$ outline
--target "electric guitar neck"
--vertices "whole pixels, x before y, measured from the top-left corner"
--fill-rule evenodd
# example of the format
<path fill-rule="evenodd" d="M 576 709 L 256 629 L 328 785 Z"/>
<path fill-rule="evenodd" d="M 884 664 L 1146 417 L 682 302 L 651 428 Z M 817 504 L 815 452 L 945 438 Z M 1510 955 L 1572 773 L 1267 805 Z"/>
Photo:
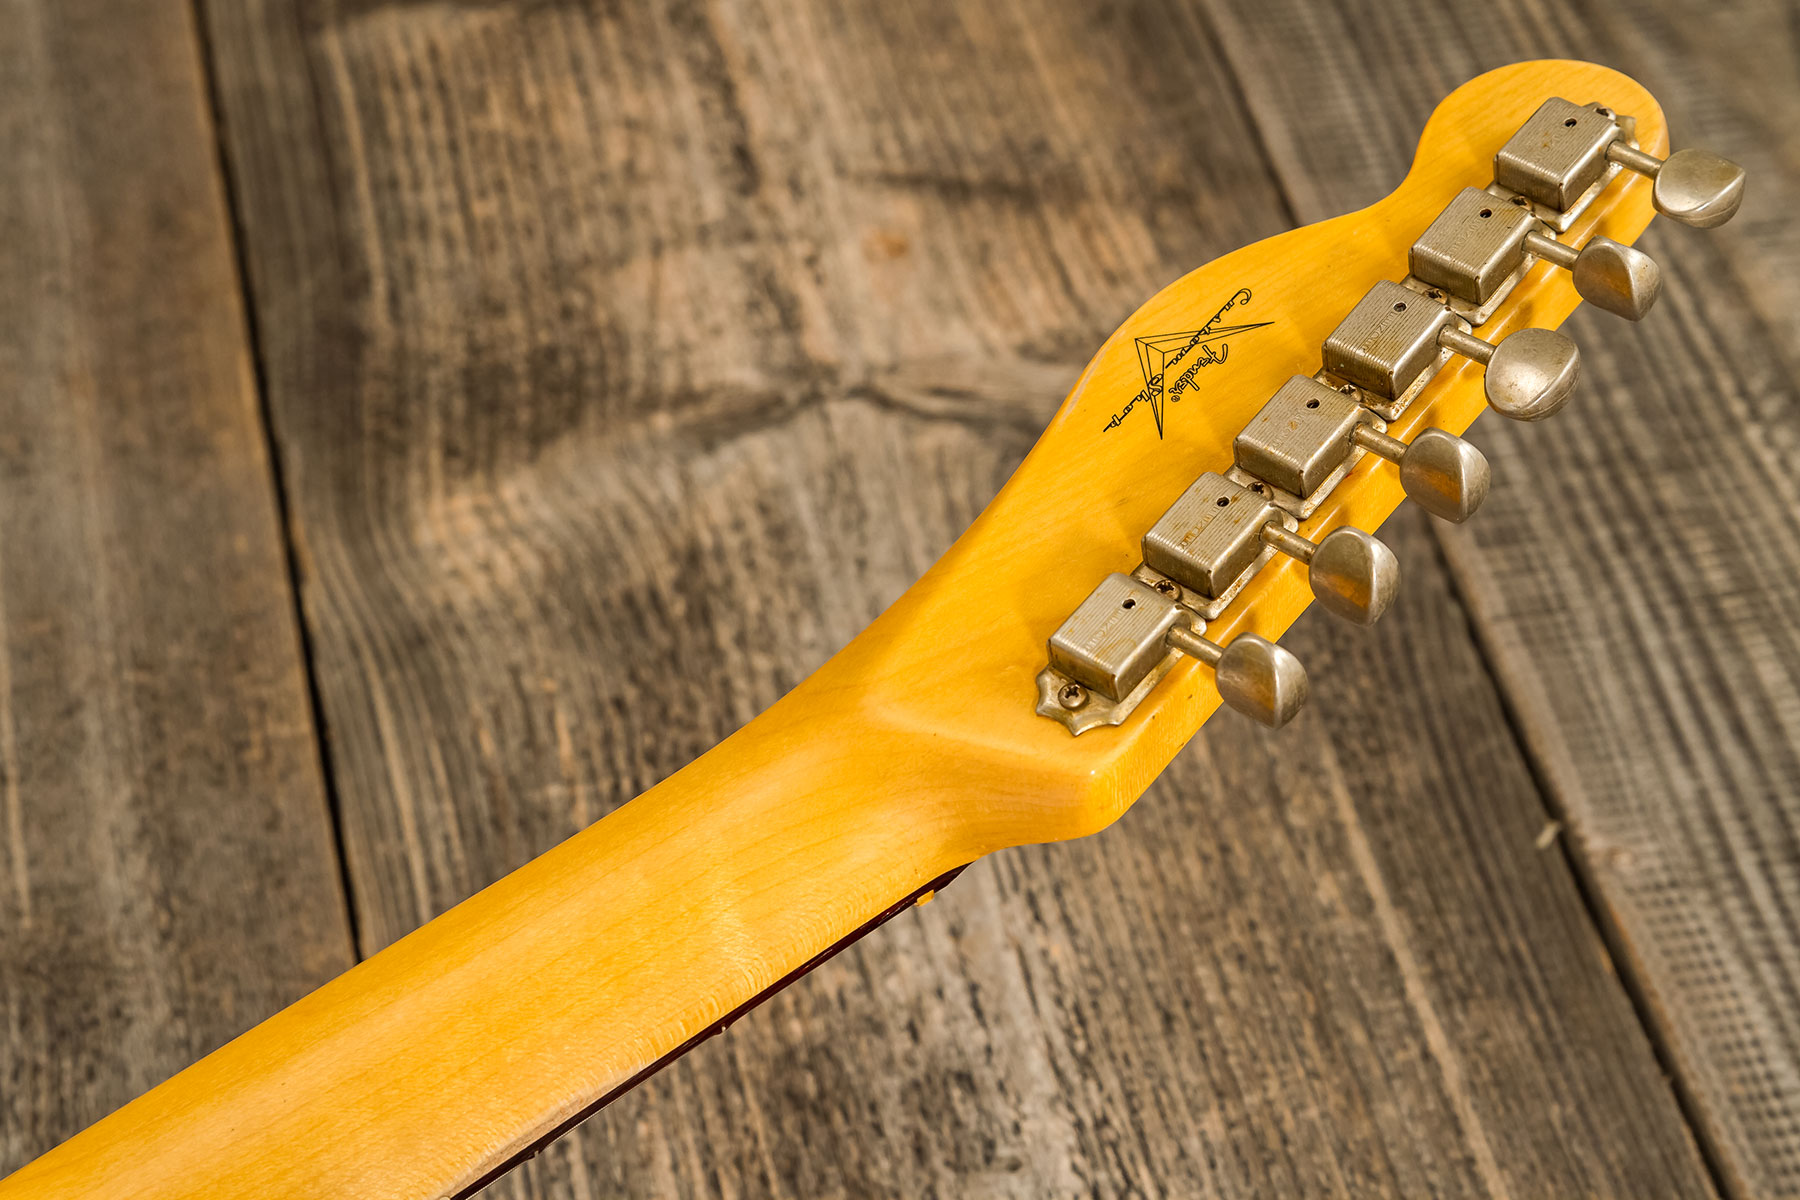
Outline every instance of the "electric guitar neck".
<path fill-rule="evenodd" d="M 1305 701 L 1306 671 L 1278 639 L 1311 602 L 1356 625 L 1379 620 L 1399 587 L 1399 564 L 1374 531 L 1407 498 L 1447 521 L 1470 518 L 1488 489 L 1488 463 L 1462 433 L 1487 407 L 1523 421 L 1550 417 L 1577 389 L 1579 353 L 1557 328 L 1583 299 L 1633 320 L 1645 314 L 1661 286 L 1655 263 L 1631 246 L 1657 212 L 1703 227 L 1729 218 L 1743 191 L 1740 170 L 1699 150 L 1669 155 L 1664 117 L 1651 95 L 1626 76 L 1586 63 L 1545 61 L 1510 66 L 1467 83 L 1439 106 L 1399 189 L 1372 207 L 1259 242 L 1192 271 L 1151 298 L 1103 344 L 1020 469 L 950 552 L 869 629 L 760 718 L 663 783 L 0 1182 L 0 1197 L 441 1197 L 465 1194 L 852 937 L 994 850 L 1091 834 L 1116 820 L 1221 704 L 1278 727 Z"/>

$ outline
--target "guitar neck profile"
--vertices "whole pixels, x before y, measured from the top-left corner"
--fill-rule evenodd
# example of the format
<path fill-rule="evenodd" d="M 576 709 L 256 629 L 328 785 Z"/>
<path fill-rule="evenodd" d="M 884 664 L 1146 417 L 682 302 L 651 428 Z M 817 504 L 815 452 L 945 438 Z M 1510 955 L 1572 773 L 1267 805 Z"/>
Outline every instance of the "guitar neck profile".
<path fill-rule="evenodd" d="M 1077 748 L 1064 730 L 1032 713 L 1031 641 L 1021 647 L 994 639 L 965 580 L 983 575 L 993 508 L 919 584 L 830 662 L 747 726 L 646 793 L 317 990 L 1 1182 L 0 1200 L 29 1196 L 258 1198 L 329 1195 L 434 1198 L 465 1195 L 798 975 L 996 848 L 1092 832 L 1116 817 L 1163 764 L 1138 781 L 1105 767 L 1134 743 Z M 919 649 L 953 658 L 982 685 L 935 695 L 917 685 L 936 669 Z M 1022 743 L 1003 734 L 1010 723 L 1040 737 Z"/>
<path fill-rule="evenodd" d="M 958 822 L 932 823 L 930 786 L 920 786 L 912 747 L 847 708 L 825 718 L 805 687 L 713 751 L 616 812 L 351 970 L 0 1183 L 0 1196 L 259 1197 L 313 1195 L 439 1197 L 469 1192 L 840 948 L 938 887 L 981 852 Z"/>
<path fill-rule="evenodd" d="M 1653 97 L 1625 76 L 1587 63 L 1534 61 L 1466 83 L 1437 108 L 1402 186 L 1376 205 L 1245 247 L 1184 275 L 1144 304 L 1104 343 L 1019 471 L 956 544 L 874 624 L 768 711 L 683 770 L 0 1182 L 0 1197 L 276 1198 L 330 1195 L 415 1200 L 464 1195 L 840 947 L 995 850 L 1090 835 L 1119 818 L 1222 703 L 1279 726 L 1305 697 L 1304 672 L 1275 641 L 1312 602 L 1359 625 L 1373 622 L 1392 599 L 1398 566 L 1371 534 L 1408 496 L 1444 520 L 1464 520 L 1487 492 L 1486 461 L 1458 436 L 1488 407 L 1520 420 L 1545 418 L 1569 398 L 1580 361 L 1557 327 L 1585 297 L 1626 317 L 1642 316 L 1661 286 L 1652 263 L 1627 248 L 1659 210 L 1701 226 L 1729 217 L 1743 183 L 1731 164 L 1689 151 L 1663 159 L 1668 133 Z"/>

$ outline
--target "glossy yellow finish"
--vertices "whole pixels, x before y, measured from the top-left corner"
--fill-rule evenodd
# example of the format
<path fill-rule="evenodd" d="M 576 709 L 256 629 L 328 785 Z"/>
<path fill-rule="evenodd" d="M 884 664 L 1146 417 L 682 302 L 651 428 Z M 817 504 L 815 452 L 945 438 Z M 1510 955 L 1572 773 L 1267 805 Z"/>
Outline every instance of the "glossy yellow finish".
<path fill-rule="evenodd" d="M 1103 346 L 1028 460 L 955 547 L 870 629 L 763 716 L 665 783 L 251 1031 L 1 1183 L 0 1197 L 433 1197 L 457 1192 L 934 876 L 1005 846 L 1086 835 L 1116 820 L 1219 704 L 1208 670 L 1184 662 L 1124 725 L 1074 736 L 1032 711 L 1046 638 L 1103 574 L 1133 566 L 1140 535 L 1197 473 L 1229 465 L 1231 439 L 1287 375 L 1317 369 L 1321 340 L 1373 281 L 1405 275 L 1407 247 L 1457 189 L 1489 182 L 1492 153 L 1546 96 L 1602 101 L 1635 117 L 1644 148 L 1666 153 L 1664 118 L 1651 96 L 1627 77 L 1586 63 L 1537 61 L 1486 74 L 1447 98 L 1426 129 L 1415 166 L 1397 192 L 1368 209 L 1258 243 L 1192 272 L 1151 299 Z M 1143 404 L 1106 429 L 1144 383 L 1133 339 L 1196 329 L 1236 295 L 1221 324 L 1270 323 L 1228 339 L 1229 353 L 1197 372 L 1183 400 L 1166 405 L 1164 437 Z M 1281 634 L 1308 604 L 1302 567 L 1277 559 L 1240 597 L 1212 632 Z M 1393 467 L 1369 455 L 1302 531 L 1315 537 L 1340 523 L 1376 528 L 1402 499 Z M 1456 360 L 1398 425 L 1402 437 L 1429 423 L 1461 432 L 1483 408 L 1479 369 Z M 1482 334 L 1559 324 L 1578 303 L 1567 276 L 1540 264 Z M 1648 182 L 1622 175 L 1571 234 L 1633 241 L 1652 217 Z"/>

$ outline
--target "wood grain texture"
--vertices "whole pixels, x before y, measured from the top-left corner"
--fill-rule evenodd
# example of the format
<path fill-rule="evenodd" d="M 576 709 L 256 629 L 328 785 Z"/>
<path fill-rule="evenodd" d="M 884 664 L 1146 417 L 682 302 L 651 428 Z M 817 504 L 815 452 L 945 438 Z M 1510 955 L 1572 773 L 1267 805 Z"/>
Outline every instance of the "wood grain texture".
<path fill-rule="evenodd" d="M 0 4 L 0 157 L 8 166 L 0 201 L 0 1172 L 4 1175 L 349 965 L 352 957 L 276 512 L 192 17 L 182 6 L 74 2 Z"/>
<path fill-rule="evenodd" d="M 1406 183 L 1374 208 L 1251 245 L 1199 268 L 1156 295 L 1108 340 L 1015 476 L 943 559 L 864 633 L 754 722 L 661 784 L 247 1034 L 10 1179 L 11 1190 L 150 1197 L 440 1196 L 467 1191 L 666 1056 L 930 881 L 996 849 L 1088 833 L 1114 821 L 1215 706 L 1197 670 L 1177 671 L 1122 728 L 1076 740 L 1024 704 L 1053 625 L 1202 466 L 1224 467 L 1232 434 L 1297 362 L 1308 363 L 1345 306 L 1393 266 L 1448 193 L 1488 177 L 1491 153 L 1559 80 L 1577 77 L 1640 115 L 1639 136 L 1653 149 L 1664 139 L 1656 103 L 1622 75 L 1576 63 L 1535 62 L 1487 75 L 1460 88 L 1434 114 Z M 1280 319 L 1207 372 L 1204 406 L 1094 442 L 1142 377 L 1133 338 L 1192 323 L 1223 295 L 1263 304 Z M 1304 528 L 1314 537 L 1341 520 L 1373 529 L 1401 502 L 1397 484 L 1372 461 L 1352 472 Z M 1304 607 L 1304 585 L 1270 566 L 1207 633 L 1224 638 L 1238 619 L 1276 637 Z M 1432 422 L 1460 432 L 1481 407 L 1478 372 L 1452 371 L 1412 406 L 1402 431 Z M 1572 288 L 1544 269 L 1488 323 L 1496 335 L 1520 324 L 1554 325 L 1576 305 Z M 1647 185 L 1637 179 L 1615 185 L 1571 236 L 1599 227 L 1629 241 L 1651 220 Z M 1106 498 L 1107 518 L 1082 537 L 1044 524 L 1073 518 L 1070 491 Z M 1337 278 L 1321 282 L 1316 264 L 1330 256 Z M 1010 602 L 996 605 L 992 580 L 1005 580 Z"/>
<path fill-rule="evenodd" d="M 305 588 L 368 945 L 377 946 L 667 773 L 779 695 L 920 573 L 993 491 L 1107 327 L 1175 271 L 1283 224 L 1281 204 L 1204 23 L 1185 10 L 687 8 L 376 6 L 315 10 L 268 3 L 208 8 L 276 419 L 309 571 Z M 1561 862 L 1532 848 L 1544 814 L 1426 542 L 1402 528 L 1416 596 L 1439 598 L 1407 639 L 1397 625 L 1372 643 L 1322 628 L 1297 634 L 1322 675 L 1365 681 L 1294 742 L 1220 726 L 1159 791 L 1172 814 L 1138 834 L 1000 860 L 607 1113 L 500 1189 L 558 1195 L 1181 1192 L 1707 1193 L 1697 1159 Z M 1402 696 L 1419 717 L 1371 729 L 1362 695 Z"/>
<path fill-rule="evenodd" d="M 1642 244 L 1664 267 L 1662 305 L 1638 327 L 1586 312 L 1571 327 L 1587 358 L 1585 395 L 1543 429 L 1484 421 L 1476 436 L 1494 459 L 1497 487 L 1478 521 L 1440 533 L 1478 634 L 1495 662 L 1508 702 L 1641 999 L 1721 1174 L 1740 1196 L 1800 1196 L 1800 585 L 1799 407 L 1792 381 L 1800 354 L 1794 212 L 1800 195 L 1793 11 L 1786 5 L 1741 4 L 1721 10 L 1649 3 L 1587 4 L 1541 9 L 1394 3 L 1323 7 L 1214 4 L 1214 19 L 1299 219 L 1309 221 L 1380 194 L 1443 83 L 1519 57 L 1578 52 L 1633 74 L 1666 104 L 1677 145 L 1701 145 L 1743 160 L 1752 172 L 1750 200 L 1731 226 L 1704 233 L 1661 221 Z M 1362 64 L 1401 36 L 1436 47 L 1430 67 L 1398 81 Z M 1297 71 L 1318 80 L 1302 100 L 1275 81 Z"/>

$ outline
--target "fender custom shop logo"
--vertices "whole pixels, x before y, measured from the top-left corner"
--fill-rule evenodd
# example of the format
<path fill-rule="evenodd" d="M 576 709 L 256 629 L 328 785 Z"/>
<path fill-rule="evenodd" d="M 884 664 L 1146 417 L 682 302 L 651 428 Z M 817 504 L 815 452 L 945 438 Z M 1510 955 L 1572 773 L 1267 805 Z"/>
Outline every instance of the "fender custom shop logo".
<path fill-rule="evenodd" d="M 1203 368 L 1226 361 L 1230 351 L 1229 338 L 1273 323 L 1223 324 L 1227 313 L 1252 301 L 1252 292 L 1245 287 L 1232 295 L 1199 329 L 1135 338 L 1135 347 L 1144 383 L 1136 395 L 1108 420 L 1103 431 L 1118 428 L 1134 409 L 1146 405 L 1152 414 L 1159 439 L 1164 435 L 1165 404 L 1179 402 L 1194 385 L 1194 377 Z"/>

